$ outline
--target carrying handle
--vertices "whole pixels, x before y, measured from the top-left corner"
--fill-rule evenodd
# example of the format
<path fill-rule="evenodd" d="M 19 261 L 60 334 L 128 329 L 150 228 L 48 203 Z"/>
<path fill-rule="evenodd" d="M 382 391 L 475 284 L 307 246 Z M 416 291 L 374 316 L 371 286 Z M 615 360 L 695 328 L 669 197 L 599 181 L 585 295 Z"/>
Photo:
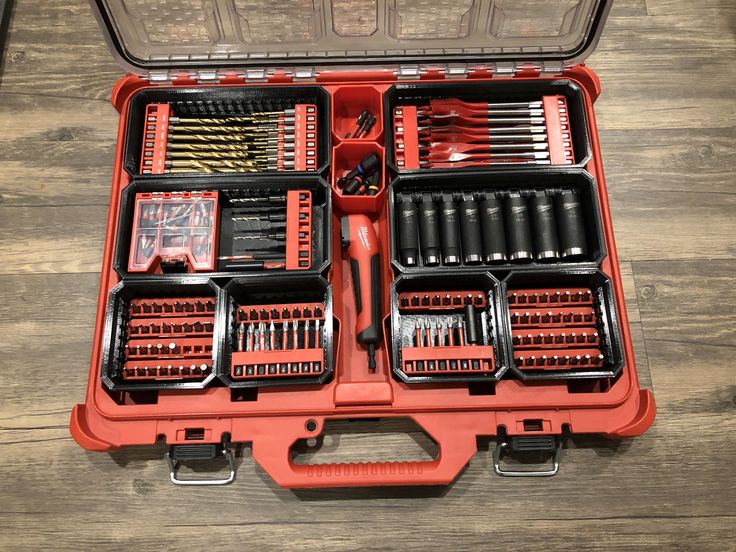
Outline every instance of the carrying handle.
<path fill-rule="evenodd" d="M 462 417 L 435 415 L 413 416 L 423 430 L 433 438 L 439 447 L 438 457 L 431 461 L 331 463 L 321 464 L 295 464 L 290 458 L 290 449 L 296 439 L 310 436 L 296 435 L 289 439 L 283 436 L 284 427 L 274 428 L 269 435 L 261 435 L 253 440 L 252 456 L 280 486 L 287 488 L 428 485 L 446 485 L 452 482 L 477 451 L 476 432 L 469 427 L 463 428 Z M 303 421 L 300 425 L 303 434 Z"/>

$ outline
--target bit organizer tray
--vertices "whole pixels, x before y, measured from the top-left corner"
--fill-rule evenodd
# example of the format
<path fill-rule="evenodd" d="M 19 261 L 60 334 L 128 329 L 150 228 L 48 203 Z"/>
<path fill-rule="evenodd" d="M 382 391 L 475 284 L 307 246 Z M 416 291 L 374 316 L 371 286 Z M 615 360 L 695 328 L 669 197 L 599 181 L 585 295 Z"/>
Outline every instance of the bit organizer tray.
<path fill-rule="evenodd" d="M 501 318 L 498 307 L 501 290 L 500 282 L 488 273 L 455 273 L 412 275 L 404 274 L 391 284 L 391 335 L 393 371 L 396 376 L 407 383 L 492 381 L 501 377 L 508 367 L 503 343 Z M 457 282 L 461 282 L 462 289 L 457 288 Z"/>
<path fill-rule="evenodd" d="M 503 269 L 523 270 L 554 266 L 578 266 L 595 267 L 605 256 L 606 251 L 595 182 L 588 173 L 575 168 L 553 171 L 515 171 L 508 169 L 468 173 L 459 178 L 453 174 L 399 175 L 390 186 L 388 202 L 391 228 L 391 259 L 396 271 L 476 269 L 480 267 L 495 271 Z"/>
<path fill-rule="evenodd" d="M 126 135 L 125 168 L 129 173 L 151 176 L 178 177 L 184 174 L 239 174 L 243 172 L 321 172 L 329 161 L 330 121 L 329 95 L 321 87 L 305 85 L 297 87 L 201 87 L 148 89 L 139 92 L 131 98 Z"/>
<path fill-rule="evenodd" d="M 511 79 L 486 82 L 397 84 L 390 88 L 384 96 L 384 119 L 387 162 L 397 172 L 429 171 L 453 169 L 457 170 L 498 168 L 584 165 L 591 156 L 582 88 L 572 81 L 563 79 L 519 81 Z"/>
<path fill-rule="evenodd" d="M 109 392 L 172 389 L 201 389 L 213 380 L 216 355 L 215 327 L 218 289 L 203 280 L 171 283 L 142 279 L 134 281 L 121 282 L 110 293 L 107 310 L 107 326 L 102 365 L 102 381 Z"/>
<path fill-rule="evenodd" d="M 609 378 L 617 376 L 623 365 L 623 351 L 617 313 L 610 279 L 599 271 L 575 271 L 512 273 L 505 278 L 508 310 L 508 332 L 513 359 L 513 371 L 523 379 L 590 378 Z"/>
<path fill-rule="evenodd" d="M 232 280 L 224 288 L 225 296 L 227 334 L 223 342 L 222 367 L 218 374 L 221 380 L 232 388 L 324 383 L 333 373 L 333 345 L 332 294 L 330 285 L 320 276 L 297 278 L 276 278 L 266 282 L 256 279 L 240 278 Z"/>
<path fill-rule="evenodd" d="M 115 268 L 122 277 L 143 273 L 158 276 L 185 273 L 221 273 L 298 271 L 321 270 L 330 260 L 331 199 L 326 182 L 315 176 L 251 175 L 247 180 L 210 175 L 205 176 L 170 178 L 136 177 L 123 193 L 115 254 Z"/>
<path fill-rule="evenodd" d="M 180 483 L 178 459 L 219 455 L 232 462 L 230 443 L 252 443 L 253 459 L 283 487 L 447 485 L 457 478 L 477 450 L 478 437 L 498 439 L 493 469 L 506 476 L 501 455 L 542 447 L 557 462 L 564 435 L 594 434 L 617 438 L 641 435 L 655 419 L 653 394 L 639 385 L 618 262 L 593 105 L 601 90 L 597 75 L 581 62 L 594 45 L 611 2 L 546 3 L 541 7 L 474 4 L 468 11 L 424 1 L 376 2 L 375 10 L 330 0 L 314 9 L 241 9 L 226 2 L 186 4 L 94 0 L 99 16 L 128 73 L 114 88 L 110 98 L 120 117 L 97 319 L 85 401 L 72 410 L 71 433 L 84 449 L 101 451 L 166 442 L 170 480 Z M 293 444 L 320 436 L 332 420 L 409 417 L 438 444 L 439 454 L 429 461 L 306 465 L 294 463 Z"/>

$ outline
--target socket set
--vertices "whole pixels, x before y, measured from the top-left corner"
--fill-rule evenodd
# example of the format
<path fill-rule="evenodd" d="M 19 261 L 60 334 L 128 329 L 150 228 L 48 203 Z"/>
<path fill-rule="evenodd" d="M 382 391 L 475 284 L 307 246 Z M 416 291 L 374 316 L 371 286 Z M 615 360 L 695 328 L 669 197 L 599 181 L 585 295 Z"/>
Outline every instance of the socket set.
<path fill-rule="evenodd" d="M 270 171 L 298 171 L 317 170 L 317 106 L 297 103 L 294 108 L 277 111 L 240 111 L 235 105 L 210 102 L 205 105 L 197 104 L 200 112 L 204 106 L 204 113 L 191 113 L 190 106 L 177 104 L 150 104 L 146 106 L 141 167 L 140 174 L 227 173 Z"/>
<path fill-rule="evenodd" d="M 593 110 L 601 81 L 581 62 L 597 41 L 611 1 L 523 3 L 477 3 L 470 9 L 418 0 L 377 1 L 367 11 L 343 0 L 273 6 L 267 3 L 94 0 L 93 7 L 126 73 L 109 96 L 120 118 L 97 319 L 85 402 L 72 410 L 71 434 L 84 449 L 101 451 L 164 442 L 171 447 L 166 459 L 171 482 L 183 484 L 222 484 L 232 482 L 237 468 L 231 443 L 252 442 L 252 458 L 283 487 L 443 485 L 453 481 L 475 453 L 479 435 L 498 439 L 493 469 L 503 476 L 506 472 L 500 457 L 534 447 L 552 454 L 556 471 L 564 435 L 592 433 L 614 437 L 639 436 L 655 417 L 652 394 L 638 385 Z M 381 419 L 411 417 L 437 444 L 442 453 L 430 461 L 305 465 L 294 462 L 293 444 L 320 436 L 333 419 Z M 230 477 L 210 481 L 196 470 L 178 474 L 179 461 L 223 459 L 230 463 Z"/>
<path fill-rule="evenodd" d="M 394 353 L 394 373 L 403 381 L 409 383 L 422 383 L 452 381 L 485 381 L 500 377 L 506 368 L 504 359 L 497 363 L 497 312 L 494 307 L 498 300 L 499 282 L 489 275 L 476 273 L 462 278 L 467 285 L 478 284 L 478 288 L 459 291 L 440 291 L 430 286 L 443 284 L 453 277 L 418 277 L 402 276 L 392 284 L 392 346 Z"/>
<path fill-rule="evenodd" d="M 522 102 L 495 101 L 465 102 L 458 99 L 430 99 L 426 105 L 399 105 L 394 108 L 393 117 L 395 162 L 399 169 L 446 169 L 495 165 L 573 165 L 574 159 L 566 98 L 562 96 L 543 96 L 537 100 Z"/>
<path fill-rule="evenodd" d="M 600 257 L 602 248 L 597 210 L 591 185 L 583 174 L 561 174 L 548 178 L 499 172 L 490 174 L 465 176 L 462 187 L 450 176 L 399 177 L 392 187 L 393 220 L 394 236 L 392 245 L 394 264 L 401 269 L 447 267 L 471 267 L 485 266 L 493 270 L 503 266 L 518 268 L 590 263 Z M 508 189 L 506 183 L 512 177 L 520 187 Z M 497 189 L 496 182 L 504 187 Z"/>

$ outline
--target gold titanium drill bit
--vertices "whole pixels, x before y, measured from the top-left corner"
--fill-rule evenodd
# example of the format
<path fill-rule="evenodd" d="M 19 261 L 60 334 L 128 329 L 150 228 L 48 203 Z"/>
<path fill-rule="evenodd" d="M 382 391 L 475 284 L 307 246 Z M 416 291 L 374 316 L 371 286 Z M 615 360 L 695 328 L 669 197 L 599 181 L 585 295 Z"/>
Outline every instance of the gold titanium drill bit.
<path fill-rule="evenodd" d="M 167 149 L 185 151 L 213 151 L 224 152 L 233 151 L 237 152 L 246 149 L 250 146 L 263 144 L 268 145 L 279 142 L 270 138 L 267 140 L 262 140 L 245 143 L 231 144 L 217 144 L 195 143 L 172 143 L 170 141 L 167 145 Z"/>
<path fill-rule="evenodd" d="M 171 141 L 190 142 L 249 142 L 253 139 L 252 135 L 242 134 L 215 134 L 203 135 L 197 134 L 187 135 L 169 134 L 168 138 L 171 143 Z"/>

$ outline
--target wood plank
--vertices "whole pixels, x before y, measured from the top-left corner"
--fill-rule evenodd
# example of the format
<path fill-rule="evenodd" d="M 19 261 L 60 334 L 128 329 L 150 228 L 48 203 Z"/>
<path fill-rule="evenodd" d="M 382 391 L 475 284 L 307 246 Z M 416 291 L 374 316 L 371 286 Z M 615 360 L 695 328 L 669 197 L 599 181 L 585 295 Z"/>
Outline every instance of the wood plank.
<path fill-rule="evenodd" d="M 4 130 L 2 137 L 3 141 L 21 140 L 44 141 L 68 141 L 114 143 L 116 139 L 118 115 L 108 101 L 58 97 L 44 97 L 42 102 L 38 95 L 30 93 L 27 88 L 25 93 L 0 93 L 0 124 Z"/>
<path fill-rule="evenodd" d="M 95 141 L 43 141 L 31 139 L 18 139 L 5 142 L 0 151 L 0 164 L 3 168 L 3 176 L 0 180 L 0 202 L 4 207 L 15 206 L 32 207 L 42 205 L 92 205 L 107 206 L 109 199 L 115 148 L 114 142 L 105 140 Z"/>
<path fill-rule="evenodd" d="M 107 208 L 99 205 L 82 206 L 36 207 L 8 207 L 0 206 L 0 225 L 6 230 L 0 237 L 0 252 L 4 261 L 0 267 L 0 274 L 49 272 L 47 273 L 90 272 L 98 272 L 100 267 L 107 215 Z"/>
<path fill-rule="evenodd" d="M 671 261 L 635 262 L 633 266 L 638 292 L 639 308 L 647 342 L 659 340 L 675 343 L 690 343 L 705 344 L 726 349 L 726 354 L 733 355 L 733 349 L 736 345 L 736 312 L 733 307 L 736 302 L 736 261 L 711 259 L 707 261 Z M 710 363 L 708 359 L 703 359 L 698 365 Z M 726 365 L 733 366 L 732 358 Z"/>
<path fill-rule="evenodd" d="M 736 229 L 736 220 L 733 215 L 736 198 L 735 194 L 701 194 L 682 192 L 632 190 L 626 191 L 609 191 L 609 200 L 614 223 L 617 247 L 620 259 L 625 261 L 695 259 L 707 260 L 716 259 L 733 259 L 736 251 L 732 237 Z"/>
<path fill-rule="evenodd" d="M 686 192 L 696 198 L 703 194 L 733 194 L 733 182 L 736 171 L 736 127 L 719 129 L 703 128 L 695 132 L 688 129 L 626 130 L 604 130 L 599 133 L 608 191 L 624 193 L 632 191 Z"/>

